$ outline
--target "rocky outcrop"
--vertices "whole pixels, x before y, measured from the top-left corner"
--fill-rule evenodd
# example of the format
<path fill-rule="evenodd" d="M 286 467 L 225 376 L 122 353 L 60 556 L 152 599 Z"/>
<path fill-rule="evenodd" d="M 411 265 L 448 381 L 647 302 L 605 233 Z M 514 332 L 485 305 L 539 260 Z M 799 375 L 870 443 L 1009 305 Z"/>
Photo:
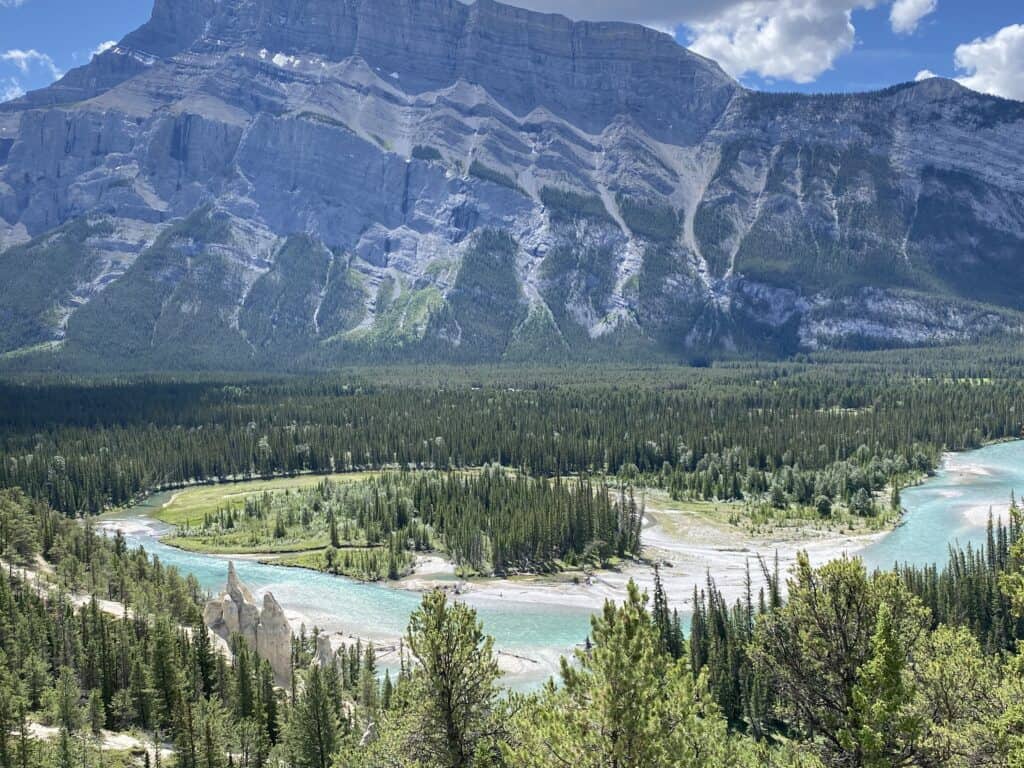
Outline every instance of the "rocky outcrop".
<path fill-rule="evenodd" d="M 204 609 L 204 624 L 227 641 L 236 634 L 244 639 L 259 657 L 269 662 L 278 685 L 288 686 L 291 676 L 291 629 L 283 610 L 271 593 L 264 594 L 262 611 L 249 589 L 239 580 L 233 563 L 229 563 L 227 580 L 224 591 L 207 603 Z"/>
<path fill-rule="evenodd" d="M 321 633 L 317 635 L 316 650 L 313 663 L 322 667 L 333 667 L 337 661 L 337 657 L 331 645 L 330 638 L 326 633 Z"/>
<path fill-rule="evenodd" d="M 267 592 L 264 596 L 259 624 L 257 628 L 256 649 L 259 656 L 269 662 L 277 680 L 283 685 L 289 683 L 291 671 L 291 648 L 292 636 L 291 629 L 283 610 L 271 593 Z"/>
<path fill-rule="evenodd" d="M 359 358 L 502 359 L 755 349 L 761 355 L 829 347 L 960 342 L 1024 329 L 1024 104 L 971 92 L 948 79 L 904 84 L 876 93 L 811 96 L 751 92 L 666 35 L 636 25 L 580 22 L 482 0 L 158 0 L 149 23 L 49 88 L 0 106 L 0 308 L 0 360 L 125 368 L 323 367 Z"/>

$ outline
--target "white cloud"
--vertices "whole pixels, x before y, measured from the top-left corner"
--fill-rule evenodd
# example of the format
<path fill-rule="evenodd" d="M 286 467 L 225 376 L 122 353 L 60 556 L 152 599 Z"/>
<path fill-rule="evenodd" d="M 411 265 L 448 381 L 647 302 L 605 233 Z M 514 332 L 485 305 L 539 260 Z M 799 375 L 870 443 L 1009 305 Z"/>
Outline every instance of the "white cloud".
<path fill-rule="evenodd" d="M 919 71 L 915 77 L 915 82 L 919 82 L 938 77 L 940 76 L 928 69 L 924 69 Z"/>
<path fill-rule="evenodd" d="M 0 102 L 10 101 L 24 95 L 25 92 L 18 81 L 14 78 L 9 78 L 5 80 L 0 80 Z"/>
<path fill-rule="evenodd" d="M 710 20 L 693 22 L 689 26 L 694 32 L 690 45 L 692 49 L 719 62 L 727 71 L 736 76 L 751 72 L 767 78 L 791 80 L 800 83 L 811 82 L 834 65 L 835 60 L 853 49 L 857 34 L 851 20 L 852 10 L 873 7 L 876 0 L 749 0 L 735 5 Z"/>
<path fill-rule="evenodd" d="M 0 8 L 6 8 L 17 7 L 23 4 L 27 0 L 0 0 Z"/>
<path fill-rule="evenodd" d="M 28 87 L 41 86 L 60 78 L 63 74 L 49 55 L 35 50 L 11 49 L 0 53 L 0 63 L 5 63 L 16 68 L 18 75 L 0 79 L 0 101 L 6 101 L 23 96 Z"/>
<path fill-rule="evenodd" d="M 958 46 L 954 53 L 955 66 L 966 74 L 957 80 L 965 86 L 978 91 L 1024 101 L 1024 24 L 1015 24 L 1003 28 L 991 36 Z"/>
<path fill-rule="evenodd" d="M 114 47 L 117 45 L 117 41 L 109 40 L 98 45 L 92 52 L 92 56 L 97 56 Z"/>
<path fill-rule="evenodd" d="M 682 29 L 688 34 L 689 46 L 694 50 L 717 61 L 733 76 L 755 73 L 763 77 L 804 83 L 813 81 L 856 45 L 856 32 L 852 19 L 854 11 L 891 5 L 890 18 L 894 29 L 909 30 L 936 7 L 936 0 L 778 0 L 516 0 L 514 4 L 542 11 L 562 13 L 572 18 L 600 21 L 619 20 L 636 22 L 664 30 Z"/>
<path fill-rule="evenodd" d="M 34 49 L 24 50 L 13 49 L 0 53 L 0 60 L 14 64 L 22 74 L 28 74 L 37 66 L 48 72 L 55 81 L 62 76 L 62 72 L 55 64 L 51 57 Z"/>
<path fill-rule="evenodd" d="M 937 0 L 895 0 L 890 12 L 890 22 L 893 32 L 900 34 L 911 34 L 916 31 L 922 19 L 934 12 L 937 6 Z"/>

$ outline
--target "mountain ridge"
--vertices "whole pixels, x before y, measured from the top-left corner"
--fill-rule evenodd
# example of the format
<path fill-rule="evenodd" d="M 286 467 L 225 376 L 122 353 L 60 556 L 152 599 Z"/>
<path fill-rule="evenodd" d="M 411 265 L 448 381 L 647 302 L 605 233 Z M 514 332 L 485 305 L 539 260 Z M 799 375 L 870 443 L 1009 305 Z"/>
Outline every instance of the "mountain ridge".
<path fill-rule="evenodd" d="M 572 356 L 735 354 L 780 355 L 807 348 L 945 343 L 1022 332 L 1024 274 L 1024 104 L 988 97 L 940 79 L 863 94 L 808 96 L 751 92 L 667 35 L 633 24 L 577 22 L 482 0 L 468 6 L 453 0 L 303 0 L 157 0 L 151 21 L 50 88 L 0 106 L 0 267 L 12 278 L 0 290 L 0 353 L 45 366 L 61 361 L 97 367 L 321 367 L 358 359 L 531 359 Z"/>

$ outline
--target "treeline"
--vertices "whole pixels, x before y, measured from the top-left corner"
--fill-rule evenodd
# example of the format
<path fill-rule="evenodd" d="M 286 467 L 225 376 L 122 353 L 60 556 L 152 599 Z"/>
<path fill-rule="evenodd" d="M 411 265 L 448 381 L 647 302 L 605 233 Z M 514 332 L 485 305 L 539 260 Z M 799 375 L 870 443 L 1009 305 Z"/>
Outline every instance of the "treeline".
<path fill-rule="evenodd" d="M 75 524 L 43 502 L 31 499 L 18 489 L 0 490 L 0 560 L 36 569 L 42 567 L 50 571 L 63 590 L 90 594 L 100 599 L 121 603 L 131 610 L 147 613 L 158 609 L 184 624 L 192 624 L 201 617 L 200 603 L 204 594 L 193 575 L 183 576 L 175 569 L 163 566 L 158 558 L 151 558 L 141 549 L 130 550 L 120 532 L 109 538 L 97 531 L 90 521 Z"/>
<path fill-rule="evenodd" d="M 859 489 L 869 494 L 884 482 L 934 467 L 942 451 L 975 447 L 989 440 L 1021 436 L 1024 384 L 1014 379 L 942 379 L 880 374 L 876 368 L 791 365 L 652 373 L 657 385 L 615 378 L 615 387 L 568 382 L 562 377 L 521 388 L 496 383 L 416 384 L 393 379 L 378 384 L 316 380 L 233 383 L 44 384 L 0 385 L 0 487 L 19 487 L 68 514 L 93 513 L 158 488 L 200 481 L 306 472 L 320 473 L 389 467 L 462 468 L 494 463 L 545 476 L 600 472 L 650 478 L 681 496 L 722 499 L 772 497 L 779 503 L 851 502 Z"/>
<path fill-rule="evenodd" d="M 326 480 L 308 489 L 246 498 L 243 504 L 206 515 L 199 525 L 182 527 L 171 544 L 208 551 L 240 551 L 244 545 L 256 551 L 325 547 L 322 569 L 369 579 L 396 578 L 408 567 L 411 552 L 445 550 L 461 569 L 482 573 L 536 572 L 556 568 L 560 560 L 569 565 L 597 564 L 639 553 L 643 509 L 631 490 L 610 488 L 606 483 L 582 476 L 572 479 L 530 477 L 496 467 L 484 467 L 476 472 L 386 472 L 372 478 L 342 482 Z"/>
<path fill-rule="evenodd" d="M 589 642 L 561 665 L 560 680 L 528 695 L 502 691 L 496 649 L 472 609 L 437 592 L 425 595 L 398 650 L 395 673 L 381 676 L 375 646 L 358 644 L 330 651 L 316 633 L 303 633 L 292 643 L 293 681 L 288 689 L 275 688 L 269 667 L 236 638 L 231 657 L 215 652 L 202 628 L 184 626 L 165 612 L 107 615 L 95 600 L 77 608 L 61 588 L 40 589 L 0 571 L 0 767 L 32 768 L 112 765 L 99 737 L 103 727 L 133 728 L 156 746 L 168 741 L 173 756 L 137 759 L 134 766 L 166 760 L 180 768 L 284 768 L 526 768 L 640 766 L 647 768 L 849 768 L 1015 766 L 1024 759 L 1024 664 L 1009 635 L 1003 649 L 991 642 L 992 627 L 966 619 L 992 584 L 1019 630 L 1024 611 L 1024 559 L 1019 510 L 1013 510 L 1013 525 L 1001 531 L 996 525 L 981 557 L 953 556 L 949 568 L 935 578 L 909 571 L 868 574 L 860 560 L 841 559 L 815 569 L 801 556 L 783 591 L 777 568 L 763 564 L 768 587 L 727 607 L 711 583 L 695 615 L 688 643 L 658 579 L 652 602 L 631 583 L 621 606 L 609 603 L 593 619 Z M 22 518 L 4 529 L 33 530 L 41 543 L 47 524 L 55 524 L 57 541 L 80 526 L 15 497 Z M 42 743 L 28 725 L 37 718 L 56 727 L 57 737 Z M 18 536 L 5 539 L 4 557 L 23 559 Z M 961 566 L 968 561 L 988 575 L 965 580 Z M 113 540 L 98 545 L 110 558 L 124 558 Z M 935 612 L 927 604 L 932 594 L 947 594 Z"/>
<path fill-rule="evenodd" d="M 985 736 L 1010 709 L 1024 705 L 1024 690 L 1019 687 L 1017 646 L 1024 637 L 1024 581 L 1020 575 L 1024 560 L 1020 509 L 1013 504 L 1008 525 L 990 522 L 986 545 L 979 548 L 953 549 L 944 568 L 903 566 L 889 572 L 867 573 L 859 560 L 834 562 L 815 572 L 802 558 L 789 585 L 788 601 L 783 600 L 778 568 L 759 563 L 766 586 L 755 595 L 749 585 L 745 597 L 730 605 L 710 578 L 705 589 L 694 592 L 694 610 L 687 649 L 690 668 L 707 676 L 709 690 L 732 728 L 762 739 L 780 738 L 802 727 L 820 737 L 824 727 L 831 743 L 821 750 L 841 765 L 1008 765 L 988 752 L 996 748 Z M 881 719 L 869 726 L 882 732 L 871 749 L 887 750 L 886 762 L 840 761 L 848 745 L 860 737 L 849 729 L 868 716 L 859 683 L 869 674 L 878 676 L 870 696 L 896 695 L 901 701 L 880 703 L 894 719 L 890 735 Z M 940 714 L 966 723 L 932 722 Z M 1009 744 L 1024 732 L 1005 734 Z"/>
<path fill-rule="evenodd" d="M 643 510 L 631 491 L 613 491 L 604 483 L 585 478 L 533 478 L 496 469 L 486 469 L 478 474 L 412 475 L 413 505 L 425 523 L 442 535 L 445 546 L 457 564 L 466 563 L 476 570 L 506 574 L 511 571 L 535 571 L 551 568 L 557 559 L 573 565 L 589 562 L 601 564 L 613 556 L 639 555 Z"/>

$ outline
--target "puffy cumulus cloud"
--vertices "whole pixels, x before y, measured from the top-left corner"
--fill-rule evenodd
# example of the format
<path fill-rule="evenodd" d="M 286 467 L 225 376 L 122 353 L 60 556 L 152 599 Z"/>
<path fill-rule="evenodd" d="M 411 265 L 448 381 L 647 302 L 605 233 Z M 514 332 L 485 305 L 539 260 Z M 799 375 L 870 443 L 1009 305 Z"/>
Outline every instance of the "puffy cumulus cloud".
<path fill-rule="evenodd" d="M 954 59 L 956 67 L 965 74 L 957 80 L 967 87 L 982 92 L 1024 101 L 1024 24 L 1016 24 L 1002 28 L 992 36 L 961 45 L 955 50 Z"/>
<path fill-rule="evenodd" d="M 937 9 L 937 0 L 896 0 L 890 11 L 890 23 L 893 31 L 899 34 L 911 34 L 916 31 L 921 21 Z"/>
<path fill-rule="evenodd" d="M 940 76 L 928 69 L 924 69 L 919 71 L 915 77 L 915 82 L 919 82 L 938 77 Z"/>
<path fill-rule="evenodd" d="M 12 49 L 0 52 L 0 65 L 6 64 L 9 72 L 12 67 L 16 74 L 0 78 L 0 101 L 7 101 L 23 96 L 28 87 L 36 87 L 47 84 L 61 77 L 62 73 L 50 56 L 33 49 L 26 50 Z"/>
<path fill-rule="evenodd" d="M 767 78 L 791 80 L 800 83 L 811 82 L 833 66 L 836 59 L 852 50 L 856 39 L 856 32 L 851 20 L 853 9 L 875 7 L 875 0 L 750 0 L 734 5 L 710 20 L 693 22 L 688 25 L 693 33 L 690 43 L 692 49 L 719 62 L 726 70 L 736 77 L 751 72 Z"/>
<path fill-rule="evenodd" d="M 118 42 L 111 40 L 100 43 L 92 52 L 92 56 L 96 56 L 101 54 L 117 45 Z"/>
<path fill-rule="evenodd" d="M 937 0 L 858 0 L 685 0 L 515 0 L 515 4 L 541 11 L 562 13 L 572 18 L 595 20 L 620 20 L 636 22 L 664 30 L 684 30 L 690 47 L 697 52 L 716 60 L 731 74 L 738 77 L 750 73 L 773 79 L 810 82 L 832 67 L 837 59 L 853 49 L 857 38 L 851 15 L 854 11 L 892 5 L 890 15 L 893 28 L 910 31 L 935 8 Z"/>
<path fill-rule="evenodd" d="M 50 74 L 55 81 L 63 75 L 50 56 L 33 49 L 26 50 L 16 49 L 11 49 L 0 53 L 0 61 L 12 64 L 23 74 L 30 74 L 34 69 L 38 68 Z"/>

